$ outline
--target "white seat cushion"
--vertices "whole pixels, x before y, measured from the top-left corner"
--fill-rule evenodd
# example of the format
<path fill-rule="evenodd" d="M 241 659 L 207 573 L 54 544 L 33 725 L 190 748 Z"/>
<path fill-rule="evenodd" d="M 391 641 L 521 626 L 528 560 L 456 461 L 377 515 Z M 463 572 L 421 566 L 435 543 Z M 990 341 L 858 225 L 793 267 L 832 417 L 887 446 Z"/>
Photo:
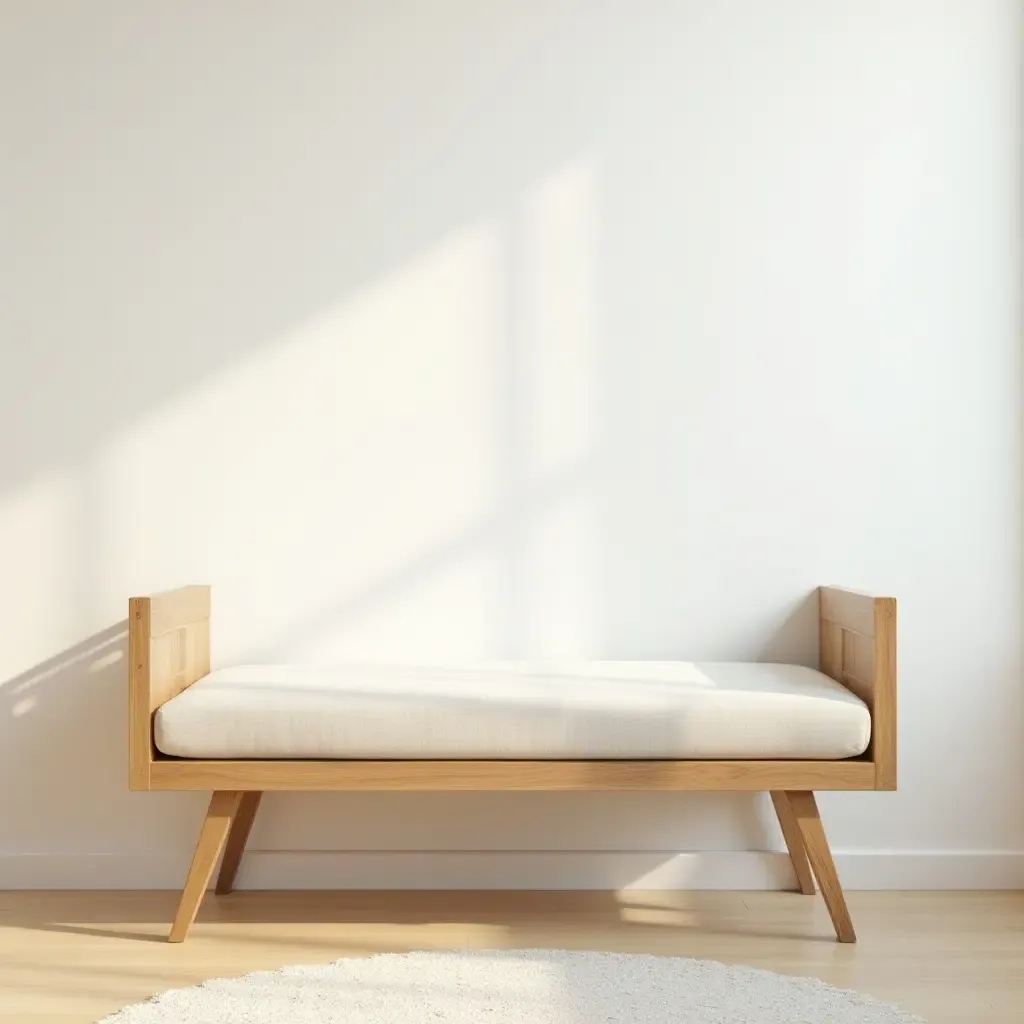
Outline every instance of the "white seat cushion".
<path fill-rule="evenodd" d="M 870 715 L 862 700 L 822 673 L 806 667 L 760 663 L 590 662 L 565 665 L 504 663 L 460 668 L 355 665 L 337 668 L 254 666 L 220 669 L 196 682 L 157 711 L 154 742 L 163 754 L 189 758 L 287 759 L 841 759 L 863 754 L 870 739 Z"/>

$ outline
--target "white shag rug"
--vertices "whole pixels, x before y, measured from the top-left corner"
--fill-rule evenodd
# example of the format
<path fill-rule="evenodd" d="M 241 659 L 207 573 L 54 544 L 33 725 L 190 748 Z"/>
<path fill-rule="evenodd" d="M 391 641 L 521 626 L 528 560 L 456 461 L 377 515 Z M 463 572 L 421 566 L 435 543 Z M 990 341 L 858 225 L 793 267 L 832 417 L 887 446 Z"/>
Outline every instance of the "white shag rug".
<path fill-rule="evenodd" d="M 861 994 L 832 988 L 819 981 L 700 960 L 641 955 L 543 950 L 467 951 L 386 954 L 344 959 L 325 965 L 294 966 L 167 992 L 148 1002 L 123 1009 L 99 1024 L 923 1024 L 922 1019 Z"/>

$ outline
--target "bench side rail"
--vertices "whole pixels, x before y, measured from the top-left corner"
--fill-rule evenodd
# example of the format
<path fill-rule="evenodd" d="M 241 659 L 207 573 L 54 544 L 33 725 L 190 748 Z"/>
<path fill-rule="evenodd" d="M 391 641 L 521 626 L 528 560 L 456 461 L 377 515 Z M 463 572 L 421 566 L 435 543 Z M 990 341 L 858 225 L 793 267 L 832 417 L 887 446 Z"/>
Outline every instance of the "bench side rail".
<path fill-rule="evenodd" d="M 147 790 L 151 788 L 152 765 L 155 753 L 153 742 L 153 714 L 162 705 L 210 671 L 210 588 L 206 586 L 189 586 L 144 597 L 131 598 L 129 602 L 129 785 L 132 790 Z"/>
<path fill-rule="evenodd" d="M 896 602 L 893 598 L 873 596 L 833 587 L 820 587 L 819 592 L 820 634 L 820 669 L 861 698 L 869 707 L 872 720 L 872 737 L 869 755 L 875 766 L 875 789 L 895 791 L 897 783 L 897 685 Z"/>

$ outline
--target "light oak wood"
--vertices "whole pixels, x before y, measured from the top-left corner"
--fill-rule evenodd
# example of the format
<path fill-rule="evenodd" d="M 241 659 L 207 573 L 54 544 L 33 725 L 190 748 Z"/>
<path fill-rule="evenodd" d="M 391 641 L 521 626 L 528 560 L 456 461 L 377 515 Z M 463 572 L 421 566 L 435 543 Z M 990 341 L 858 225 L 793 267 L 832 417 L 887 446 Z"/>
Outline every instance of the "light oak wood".
<path fill-rule="evenodd" d="M 897 659 L 897 607 L 895 599 L 879 598 L 875 603 L 874 687 L 872 709 L 873 724 L 872 755 L 876 765 L 876 789 L 893 791 L 897 789 L 898 742 Z"/>
<path fill-rule="evenodd" d="M 868 757 L 875 766 L 874 789 L 895 790 L 897 783 L 897 671 L 896 600 L 885 597 L 875 597 L 823 586 L 819 590 L 820 640 L 819 668 L 826 674 L 848 688 L 866 703 L 871 714 L 872 734 Z M 820 789 L 819 785 L 791 788 Z"/>
<path fill-rule="evenodd" d="M 874 604 L 876 598 L 857 591 L 828 586 L 819 588 L 820 616 L 823 620 L 838 624 L 844 629 L 860 633 L 869 637 L 874 636 L 875 625 Z"/>
<path fill-rule="evenodd" d="M 819 661 L 819 670 L 838 682 L 842 682 L 843 630 L 839 624 L 822 618 L 820 622 L 819 641 L 820 648 Z"/>
<path fill-rule="evenodd" d="M 814 880 L 798 825 L 787 795 L 785 791 L 772 791 L 771 797 L 795 873 L 799 890 L 805 895 L 816 895 L 816 889 Z"/>
<path fill-rule="evenodd" d="M 232 892 L 243 853 L 258 809 L 262 794 L 258 791 L 242 793 L 239 808 L 231 825 L 224 852 L 215 890 L 218 895 L 225 895 Z"/>
<path fill-rule="evenodd" d="M 841 657 L 841 682 L 871 707 L 874 699 L 874 666 L 876 639 L 848 630 L 842 630 L 840 651 Z"/>
<path fill-rule="evenodd" d="M 213 872 L 217 859 L 223 848 L 233 821 L 240 808 L 243 793 L 238 792 L 218 791 L 213 794 L 169 936 L 169 941 L 176 944 L 184 941 L 195 918 Z"/>
<path fill-rule="evenodd" d="M 810 792 L 787 792 L 786 797 L 791 809 L 808 858 L 816 876 L 839 941 L 845 943 L 856 942 L 856 935 L 823 827 L 814 794 Z"/>
<path fill-rule="evenodd" d="M 129 602 L 129 783 L 131 789 L 149 790 L 155 753 L 152 735 L 152 715 L 158 708 L 210 671 L 210 587 L 191 586 L 146 597 L 131 598 Z"/>
<path fill-rule="evenodd" d="M 823 790 L 870 790 L 874 787 L 875 765 L 864 761 L 507 761 L 231 761 L 156 760 L 151 768 L 151 788 L 158 790 L 314 790 L 527 791 L 544 790 L 577 791 L 765 791 L 801 788 Z"/>
<path fill-rule="evenodd" d="M 150 636 L 155 637 L 211 618 L 211 588 L 207 585 L 192 585 L 150 595 L 151 609 Z"/>
<path fill-rule="evenodd" d="M 203 620 L 162 634 L 150 640 L 150 709 L 151 713 L 209 672 L 209 621 Z"/>
<path fill-rule="evenodd" d="M 150 698 L 150 601 L 146 598 L 134 598 L 129 601 L 128 629 L 129 633 L 129 660 L 128 669 L 129 691 L 129 787 L 134 790 L 146 790 L 150 788 L 150 773 L 153 756 Z"/>
<path fill-rule="evenodd" d="M 175 897 L 171 892 L 0 892 L 0 1024 L 89 1024 L 167 989 L 299 963 L 326 963 L 338 958 L 419 949 L 572 949 L 702 958 L 815 978 L 896 1004 L 934 1024 L 1020 1024 L 1024 993 L 1024 892 L 849 892 L 848 898 L 862 934 L 858 945 L 836 946 L 823 902 L 783 892 L 628 892 L 237 892 L 229 899 L 205 901 L 186 944 L 170 946 L 163 940 Z"/>

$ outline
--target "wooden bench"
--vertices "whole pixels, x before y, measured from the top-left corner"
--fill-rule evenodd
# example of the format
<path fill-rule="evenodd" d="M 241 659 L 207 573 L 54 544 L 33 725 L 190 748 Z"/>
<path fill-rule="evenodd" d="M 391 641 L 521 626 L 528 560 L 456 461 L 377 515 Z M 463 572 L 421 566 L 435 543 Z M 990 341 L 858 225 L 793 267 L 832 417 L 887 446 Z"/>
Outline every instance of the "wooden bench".
<path fill-rule="evenodd" d="M 213 790 L 213 794 L 169 938 L 173 943 L 185 940 L 220 855 L 224 852 L 215 892 L 231 892 L 262 792 L 311 790 L 526 791 L 769 791 L 802 893 L 813 895 L 817 879 L 840 942 L 854 942 L 855 934 L 817 808 L 814 790 L 895 790 L 897 776 L 896 601 L 828 587 L 819 589 L 820 670 L 861 699 L 870 713 L 870 745 L 861 756 L 832 760 L 514 759 L 415 759 L 331 760 L 184 758 L 161 754 L 154 743 L 154 717 L 158 709 L 210 673 L 210 588 L 195 586 L 134 599 L 129 602 L 129 788 L 162 791 Z"/>

